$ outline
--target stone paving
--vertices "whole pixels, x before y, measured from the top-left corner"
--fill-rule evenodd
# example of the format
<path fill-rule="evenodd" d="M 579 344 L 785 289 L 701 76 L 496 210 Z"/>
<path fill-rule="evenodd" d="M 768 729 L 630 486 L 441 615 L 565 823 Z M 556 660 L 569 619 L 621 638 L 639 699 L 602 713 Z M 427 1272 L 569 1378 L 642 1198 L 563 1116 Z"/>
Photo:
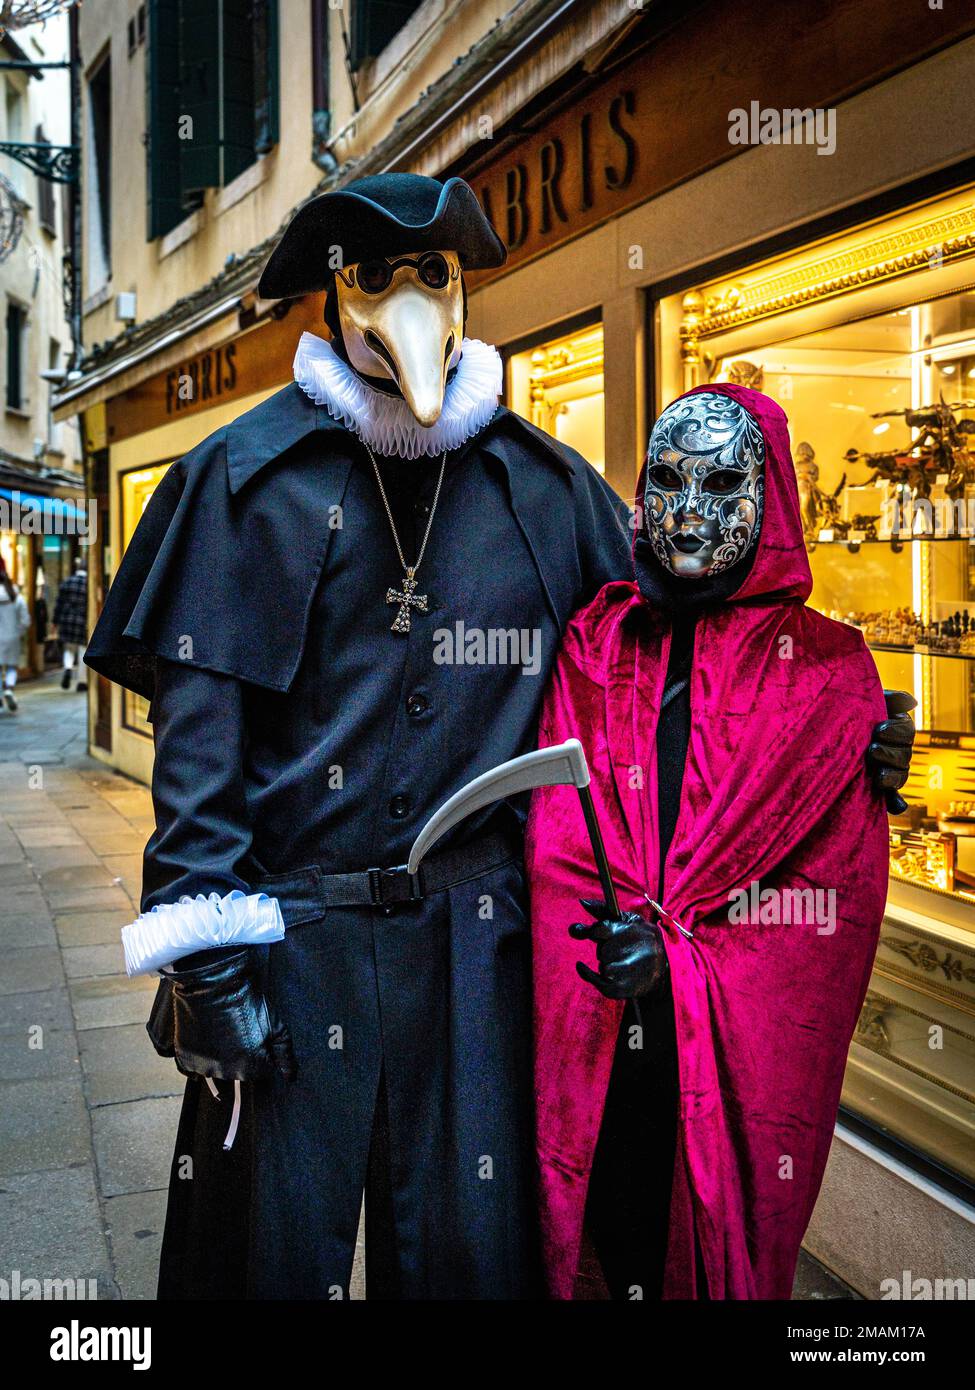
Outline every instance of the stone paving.
<path fill-rule="evenodd" d="M 18 688 L 20 709 L 16 716 L 0 710 L 0 1259 L 0 1280 L 96 1280 L 98 1298 L 153 1299 L 165 1204 L 165 1191 L 183 1083 L 171 1062 L 156 1057 L 144 1029 L 156 982 L 125 977 L 119 931 L 139 910 L 142 850 L 153 825 L 149 791 L 91 759 L 86 750 L 85 696 L 61 691 L 56 673 Z M 807 1255 L 802 1256 L 794 1297 L 807 1300 L 850 1296 L 849 1290 Z M 364 1286 L 361 1234 L 351 1295 L 362 1298 Z"/>
<path fill-rule="evenodd" d="M 125 977 L 118 930 L 137 913 L 143 847 L 153 825 L 149 792 L 87 756 L 85 744 L 85 695 L 61 691 L 56 675 L 19 687 L 20 711 L 0 717 L 0 1278 L 96 1280 L 99 1298 L 153 1298 L 168 1168 L 182 1082 L 172 1064 L 156 1057 L 144 1030 L 154 986 L 152 979 L 130 981 Z"/>

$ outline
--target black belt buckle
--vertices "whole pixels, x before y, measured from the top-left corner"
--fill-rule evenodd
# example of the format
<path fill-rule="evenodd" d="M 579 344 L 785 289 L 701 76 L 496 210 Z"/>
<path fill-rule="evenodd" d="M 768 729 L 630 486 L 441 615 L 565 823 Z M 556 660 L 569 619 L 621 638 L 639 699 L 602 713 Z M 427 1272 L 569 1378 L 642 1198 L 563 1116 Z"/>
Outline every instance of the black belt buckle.
<path fill-rule="evenodd" d="M 371 868 L 367 870 L 372 906 L 385 907 L 392 903 L 418 900 L 423 897 L 418 874 L 410 875 L 405 864 L 391 868 Z M 407 876 L 409 883 L 409 893 L 405 896 L 391 891 L 401 875 Z"/>

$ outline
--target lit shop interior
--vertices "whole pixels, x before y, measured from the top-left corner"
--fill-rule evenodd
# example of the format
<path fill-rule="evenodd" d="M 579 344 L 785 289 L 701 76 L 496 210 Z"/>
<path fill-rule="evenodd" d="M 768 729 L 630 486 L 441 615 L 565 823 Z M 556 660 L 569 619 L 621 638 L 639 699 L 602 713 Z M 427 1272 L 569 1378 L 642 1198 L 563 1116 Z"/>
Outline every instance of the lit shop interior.
<path fill-rule="evenodd" d="M 588 318 L 575 326 L 564 325 L 558 335 L 542 342 L 515 346 L 506 350 L 506 405 L 563 443 L 575 449 L 600 472 L 605 472 L 604 385 L 604 338 L 602 322 Z"/>
<path fill-rule="evenodd" d="M 890 820 L 890 890 L 881 946 L 851 1054 L 843 1100 L 847 1109 L 963 1180 L 975 1180 L 975 790 L 975 207 L 970 191 L 912 209 L 658 303 L 655 326 L 662 401 L 697 383 L 734 381 L 759 388 L 782 404 L 788 416 L 813 581 L 812 606 L 862 629 L 885 686 L 913 691 L 919 736 L 903 814 Z"/>
<path fill-rule="evenodd" d="M 747 268 L 730 279 L 703 282 L 652 304 L 656 400 L 663 404 L 693 385 L 733 381 L 763 390 L 787 410 L 814 587 L 811 602 L 818 610 L 862 628 L 885 686 L 908 689 L 917 697 L 918 738 L 904 813 L 890 819 L 890 890 L 881 946 L 851 1053 L 843 1097 L 846 1117 L 963 1185 L 975 1181 L 975 751 L 975 202 L 967 189 Z M 506 349 L 506 403 L 604 469 L 604 342 L 598 312 Z"/>
<path fill-rule="evenodd" d="M 170 460 L 150 467 L 126 470 L 118 474 L 121 504 L 121 554 L 127 548 L 145 509 L 153 494 L 171 465 Z M 122 727 L 151 738 L 151 727 L 148 722 L 149 702 L 141 696 L 125 688 L 122 693 Z"/>

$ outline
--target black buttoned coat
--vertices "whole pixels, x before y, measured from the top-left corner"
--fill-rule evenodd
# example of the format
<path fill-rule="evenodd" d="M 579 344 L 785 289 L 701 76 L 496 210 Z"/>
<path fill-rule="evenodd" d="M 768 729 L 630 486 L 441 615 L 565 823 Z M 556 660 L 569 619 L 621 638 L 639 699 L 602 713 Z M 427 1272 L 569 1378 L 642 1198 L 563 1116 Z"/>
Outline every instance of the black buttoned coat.
<path fill-rule="evenodd" d="M 221 1148 L 231 1105 L 226 1084 L 219 1104 L 200 1081 L 189 1081 L 174 1161 L 160 1291 L 167 1297 L 342 1298 L 347 1292 L 368 1153 L 381 1093 L 387 1126 L 395 1287 L 407 1298 L 520 1298 L 535 1292 L 530 1056 L 529 935 L 520 857 L 469 883 L 387 912 L 374 908 L 313 909 L 316 875 L 402 864 L 421 825 L 448 796 L 477 774 L 535 746 L 538 707 L 564 624 L 604 583 L 630 574 L 629 537 L 620 500 L 580 457 L 502 407 L 478 435 L 450 456 L 417 587 L 428 600 L 406 636 L 389 631 L 396 610 L 385 598 L 403 574 L 371 465 L 358 439 L 291 385 L 210 438 L 167 472 L 129 546 L 87 651 L 90 666 L 150 698 L 156 748 L 153 788 L 157 827 L 146 849 L 143 910 L 188 894 L 244 890 L 275 875 L 285 903 L 286 939 L 265 950 L 267 992 L 294 1035 L 298 1080 L 246 1087 L 240 1135 L 229 1154 Z M 413 562 L 429 517 L 440 462 L 384 459 L 380 464 L 404 553 Z M 507 803 L 456 829 L 454 845 L 499 828 L 518 837 L 525 807 Z"/>

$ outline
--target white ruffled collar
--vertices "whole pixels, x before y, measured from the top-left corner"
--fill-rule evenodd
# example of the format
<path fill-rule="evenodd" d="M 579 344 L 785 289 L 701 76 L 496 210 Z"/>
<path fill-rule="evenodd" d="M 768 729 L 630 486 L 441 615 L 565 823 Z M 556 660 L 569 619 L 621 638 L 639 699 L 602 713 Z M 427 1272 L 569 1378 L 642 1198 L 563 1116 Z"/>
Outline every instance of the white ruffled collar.
<path fill-rule="evenodd" d="M 378 453 L 411 459 L 435 455 L 458 447 L 486 425 L 496 411 L 502 388 L 502 363 L 496 348 L 477 340 L 463 339 L 461 360 L 447 385 L 441 415 L 432 427 L 420 426 L 401 397 L 387 394 L 369 385 L 335 351 L 327 340 L 309 332 L 302 332 L 294 360 L 294 379 L 303 391 Z"/>

